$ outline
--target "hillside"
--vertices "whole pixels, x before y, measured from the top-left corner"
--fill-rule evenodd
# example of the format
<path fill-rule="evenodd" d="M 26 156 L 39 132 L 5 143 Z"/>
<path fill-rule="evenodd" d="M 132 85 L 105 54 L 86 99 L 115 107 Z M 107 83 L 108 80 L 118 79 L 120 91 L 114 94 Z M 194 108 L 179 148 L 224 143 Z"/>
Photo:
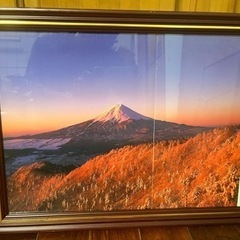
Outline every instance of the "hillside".
<path fill-rule="evenodd" d="M 68 172 L 60 167 L 47 163 L 35 163 L 31 165 L 22 167 L 11 176 L 8 180 L 9 199 L 10 211 L 50 211 L 85 211 L 139 209 L 174 208 L 191 207 L 203 207 L 236 206 L 238 185 L 240 170 L 240 127 L 229 127 L 201 133 L 188 140 L 176 140 L 162 141 L 155 144 L 142 144 L 135 146 L 127 146 L 93 158 L 80 167 Z"/>
<path fill-rule="evenodd" d="M 112 106 L 112 108 L 92 119 L 56 130 L 33 135 L 29 135 L 7 138 L 4 141 L 5 149 L 10 150 L 15 149 L 19 150 L 26 149 L 41 150 L 56 150 L 56 154 L 66 153 L 70 152 L 87 156 L 102 154 L 107 152 L 112 149 L 130 145 L 151 142 L 153 141 L 153 134 L 157 141 L 192 137 L 201 132 L 205 131 L 210 128 L 198 126 L 192 126 L 159 120 L 154 119 L 143 115 L 121 104 Z"/>

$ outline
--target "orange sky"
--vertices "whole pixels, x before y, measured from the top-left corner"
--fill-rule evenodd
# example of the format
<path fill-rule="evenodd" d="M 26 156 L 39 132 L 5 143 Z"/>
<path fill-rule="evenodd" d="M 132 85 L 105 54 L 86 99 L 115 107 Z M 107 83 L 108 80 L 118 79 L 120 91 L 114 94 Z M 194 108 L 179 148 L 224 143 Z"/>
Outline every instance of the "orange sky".
<path fill-rule="evenodd" d="M 157 119 L 191 125 L 210 126 L 226 125 L 240 123 L 240 98 L 239 75 L 240 53 L 239 37 L 233 36 L 210 36 L 206 37 L 195 35 L 160 35 L 165 42 L 165 48 L 158 53 L 155 64 L 142 59 L 138 59 L 135 55 L 145 58 L 149 46 L 138 46 L 138 52 L 130 52 L 137 64 L 145 63 L 138 67 L 138 72 L 133 71 L 132 66 L 118 66 L 117 58 L 114 60 L 102 57 L 102 49 L 97 45 L 93 52 L 86 51 L 82 63 L 88 62 L 80 73 L 78 64 L 74 68 L 68 63 L 82 60 L 82 54 L 75 55 L 77 45 L 72 45 L 72 40 L 76 40 L 75 34 L 46 34 L 46 44 L 50 41 L 54 43 L 66 44 L 65 52 L 58 51 L 51 54 L 46 51 L 43 42 L 34 52 L 36 59 L 31 58 L 28 64 L 34 66 L 31 72 L 37 72 L 32 77 L 31 85 L 26 87 L 27 78 L 21 77 L 11 82 L 8 77 L 10 69 L 17 69 L 16 59 L 22 60 L 16 57 L 9 62 L 13 65 L 5 68 L 6 76 L 1 76 L 1 96 L 2 122 L 4 136 L 12 136 L 37 133 L 54 130 L 92 119 L 117 104 L 123 104 L 137 112 L 143 115 Z M 121 39 L 127 38 L 124 44 L 136 36 L 124 34 Z M 50 62 L 42 53 L 52 58 Z M 138 40 L 143 43 L 140 38 L 145 36 L 139 35 Z M 15 76 L 17 72 L 10 73 Z M 158 63 L 162 65 L 158 69 Z M 77 75 L 71 75 L 75 71 Z M 153 46 L 153 50 L 158 50 Z M 41 60 L 46 58 L 46 62 Z M 91 65 L 97 59 L 95 64 Z M 66 71 L 70 69 L 74 71 Z"/>

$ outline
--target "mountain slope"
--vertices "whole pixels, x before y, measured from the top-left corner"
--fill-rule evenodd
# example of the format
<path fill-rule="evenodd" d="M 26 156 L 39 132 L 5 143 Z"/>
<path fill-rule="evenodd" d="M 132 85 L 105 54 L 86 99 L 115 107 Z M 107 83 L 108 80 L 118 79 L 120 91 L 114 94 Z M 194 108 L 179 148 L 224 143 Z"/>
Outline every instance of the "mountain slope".
<path fill-rule="evenodd" d="M 25 136 L 4 140 L 4 144 L 6 161 L 6 172 L 8 177 L 20 167 L 35 162 L 41 162 L 43 158 L 47 162 L 65 166 L 68 165 L 80 166 L 94 156 L 108 152 L 114 149 L 123 147 L 129 145 L 135 145 L 143 143 L 151 143 L 163 140 L 176 139 L 185 140 L 210 128 L 192 126 L 157 120 L 144 116 L 123 105 L 115 105 L 114 107 L 93 119 L 54 131 L 29 136 Z"/>
<path fill-rule="evenodd" d="M 33 211 L 37 210 L 44 211 L 85 211 L 137 209 L 179 208 L 184 207 L 203 207 L 236 206 L 238 186 L 238 180 L 240 173 L 240 129 L 236 127 L 230 127 L 201 133 L 194 137 L 184 141 L 175 140 L 167 141 L 162 141 L 156 144 L 141 144 L 137 146 L 127 146 L 93 158 L 83 165 L 68 173 L 64 173 L 60 171 L 53 171 L 54 166 L 47 166 L 43 163 L 23 167 L 13 174 L 8 180 L 8 186 L 11 212 L 20 210 Z M 40 185 L 45 186 L 40 189 Z"/>
<path fill-rule="evenodd" d="M 46 144 L 43 145 L 37 142 L 43 140 L 50 143 L 55 142 L 59 142 L 59 145 L 54 145 L 55 149 L 58 149 L 63 152 L 76 152 L 82 154 L 88 155 L 104 153 L 112 149 L 124 146 L 130 144 L 136 144 L 149 142 L 153 142 L 153 135 L 156 141 L 170 139 L 188 138 L 193 136 L 207 129 L 208 128 L 202 127 L 190 126 L 169 122 L 157 120 L 144 116 L 123 105 L 116 105 L 108 111 L 100 115 L 93 119 L 54 131 L 34 135 L 30 136 L 26 136 L 9 140 L 5 140 L 5 145 L 14 148 L 14 143 L 17 139 L 31 139 L 31 141 L 25 141 L 23 140 L 19 146 L 24 146 L 24 148 L 31 148 L 35 145 L 30 145 L 27 147 L 28 142 L 34 142 L 36 146 L 40 146 L 44 149 L 53 149 L 53 145 L 49 146 Z M 54 141 L 55 138 L 58 141 Z"/>

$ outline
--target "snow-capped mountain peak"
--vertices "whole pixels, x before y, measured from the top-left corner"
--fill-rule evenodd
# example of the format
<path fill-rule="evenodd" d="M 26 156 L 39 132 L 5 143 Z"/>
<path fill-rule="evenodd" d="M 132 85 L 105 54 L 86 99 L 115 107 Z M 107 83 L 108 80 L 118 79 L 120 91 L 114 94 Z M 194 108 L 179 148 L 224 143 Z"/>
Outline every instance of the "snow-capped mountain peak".
<path fill-rule="evenodd" d="M 134 111 L 122 104 L 118 104 L 114 106 L 109 110 L 98 116 L 94 119 L 94 122 L 102 122 L 113 121 L 119 123 L 126 121 L 130 119 L 134 120 L 138 120 L 142 119 L 147 120 L 152 119 L 138 113 Z"/>

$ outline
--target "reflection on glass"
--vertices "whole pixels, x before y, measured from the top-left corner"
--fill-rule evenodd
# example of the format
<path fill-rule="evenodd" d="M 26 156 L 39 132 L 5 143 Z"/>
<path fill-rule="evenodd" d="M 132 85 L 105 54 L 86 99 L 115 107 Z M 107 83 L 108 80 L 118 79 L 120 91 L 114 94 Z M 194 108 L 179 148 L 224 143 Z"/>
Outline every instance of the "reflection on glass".
<path fill-rule="evenodd" d="M 4 141 L 4 156 L 6 168 L 9 207 L 11 212 L 36 211 L 110 211 L 117 210 L 233 206 L 237 206 L 239 178 L 240 102 L 238 97 L 240 93 L 239 68 L 240 52 L 239 37 L 234 36 L 179 35 L 83 33 L 55 33 L 1 32 L 0 37 L 0 88 L 2 129 Z"/>

